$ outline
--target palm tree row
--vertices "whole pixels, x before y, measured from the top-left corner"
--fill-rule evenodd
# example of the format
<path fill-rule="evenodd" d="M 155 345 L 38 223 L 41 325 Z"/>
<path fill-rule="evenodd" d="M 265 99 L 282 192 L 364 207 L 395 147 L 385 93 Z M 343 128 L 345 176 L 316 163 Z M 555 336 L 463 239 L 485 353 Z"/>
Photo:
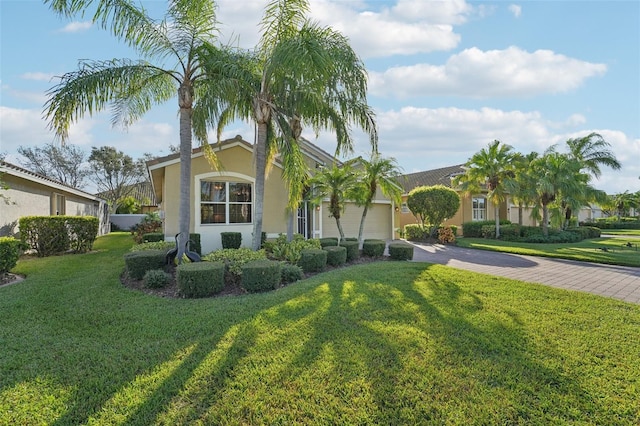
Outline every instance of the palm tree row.
<path fill-rule="evenodd" d="M 466 172 L 455 179 L 454 184 L 467 194 L 479 193 L 486 189 L 488 199 L 495 205 L 496 237 L 500 237 L 499 222 L 499 206 L 509 195 L 519 208 L 519 221 L 522 225 L 522 210 L 524 206 L 532 206 L 531 214 L 534 219 L 541 220 L 544 235 L 548 237 L 548 227 L 550 222 L 556 223 L 558 227 L 566 228 L 574 211 L 592 202 L 603 203 L 608 198 L 604 192 L 596 189 L 590 184 L 591 180 L 601 175 L 601 166 L 607 166 L 617 170 L 622 167 L 610 149 L 610 145 L 598 133 L 592 133 L 584 137 L 566 140 L 566 152 L 560 153 L 556 145 L 550 147 L 541 155 L 535 152 L 525 155 L 515 152 L 512 147 L 496 140 L 472 156 L 465 165 Z"/>
<path fill-rule="evenodd" d="M 315 194 L 313 202 L 320 204 L 324 199 L 328 199 L 328 205 L 329 215 L 335 219 L 341 240 L 345 237 L 341 222 L 341 218 L 347 201 L 351 200 L 358 206 L 362 207 L 362 213 L 359 227 L 358 240 L 361 246 L 363 242 L 364 227 L 368 211 L 372 206 L 378 190 L 385 196 L 397 204 L 401 203 L 402 188 L 397 180 L 401 174 L 401 170 L 394 158 L 385 158 L 373 151 L 369 160 L 359 157 L 339 165 L 334 163 L 329 167 L 322 168 L 310 181 Z"/>
<path fill-rule="evenodd" d="M 374 115 L 366 101 L 367 79 L 364 65 L 341 34 L 329 28 L 320 26 L 306 17 L 309 7 L 307 0 L 274 0 L 267 5 L 261 25 L 262 37 L 254 50 L 235 49 L 219 45 L 214 4 L 212 0 L 171 0 L 163 21 L 153 20 L 143 8 L 128 0 L 45 0 L 56 14 L 71 17 L 94 10 L 93 21 L 133 48 L 143 58 L 139 60 L 80 61 L 79 70 L 62 75 L 59 83 L 49 91 L 45 114 L 54 133 L 64 142 L 71 124 L 84 116 L 112 107 L 114 124 L 128 125 L 141 117 L 153 106 L 178 97 L 180 136 L 180 197 L 179 224 L 180 238 L 188 238 L 190 220 L 191 158 L 193 136 L 207 148 L 207 129 L 218 128 L 218 140 L 225 126 L 236 119 L 253 121 L 256 127 L 254 150 L 256 169 L 253 244 L 254 249 L 259 249 L 261 236 L 265 178 L 272 158 L 279 153 L 285 166 L 284 177 L 289 187 L 289 209 L 299 202 L 308 179 L 299 144 L 302 127 L 309 126 L 315 131 L 326 129 L 336 133 L 336 154 L 352 151 L 351 124 L 359 125 L 369 136 L 375 153 L 377 149 L 377 135 Z M 212 149 L 204 149 L 213 166 L 219 166 Z"/>

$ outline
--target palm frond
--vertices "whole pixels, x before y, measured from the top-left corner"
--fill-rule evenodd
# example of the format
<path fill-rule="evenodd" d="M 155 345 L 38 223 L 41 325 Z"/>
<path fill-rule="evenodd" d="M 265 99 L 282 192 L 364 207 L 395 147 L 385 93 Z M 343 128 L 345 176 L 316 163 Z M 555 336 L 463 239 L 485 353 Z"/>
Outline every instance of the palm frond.
<path fill-rule="evenodd" d="M 85 113 L 91 115 L 104 109 L 112 101 L 120 102 L 120 112 L 132 112 L 131 119 L 137 117 L 150 106 L 150 101 L 158 102 L 166 100 L 168 95 L 167 86 L 171 75 L 145 62 L 135 62 L 127 60 L 112 60 L 108 61 L 82 61 L 77 71 L 66 73 L 60 78 L 60 82 L 47 92 L 48 99 L 44 107 L 44 114 L 49 123 L 49 128 L 53 130 L 57 136 L 66 141 L 68 134 L 68 130 L 71 123 L 83 117 Z M 122 95 L 129 94 L 133 97 L 140 96 L 137 100 L 124 101 Z M 147 90 L 143 88 L 145 81 L 150 81 L 151 88 Z M 124 123 L 131 121 L 125 118 Z"/>

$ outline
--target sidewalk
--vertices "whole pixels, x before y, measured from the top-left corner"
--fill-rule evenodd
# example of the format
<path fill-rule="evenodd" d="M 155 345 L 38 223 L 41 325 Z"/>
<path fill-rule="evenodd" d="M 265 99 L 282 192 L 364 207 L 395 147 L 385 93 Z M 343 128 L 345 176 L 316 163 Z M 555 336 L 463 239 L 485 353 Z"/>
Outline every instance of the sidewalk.
<path fill-rule="evenodd" d="M 599 264 L 558 259 L 519 255 L 451 246 L 411 243 L 415 246 L 413 260 L 441 264 L 465 270 L 499 276 L 571 290 L 581 291 L 618 299 L 633 303 L 640 304 L 640 268 Z"/>

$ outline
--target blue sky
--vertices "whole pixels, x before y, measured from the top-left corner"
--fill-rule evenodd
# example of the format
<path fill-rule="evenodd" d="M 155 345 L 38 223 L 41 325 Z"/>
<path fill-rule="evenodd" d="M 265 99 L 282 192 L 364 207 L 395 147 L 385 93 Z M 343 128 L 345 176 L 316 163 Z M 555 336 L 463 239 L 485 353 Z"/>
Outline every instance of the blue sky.
<path fill-rule="evenodd" d="M 390 1 L 340 0 L 311 0 L 311 17 L 346 34 L 369 70 L 369 102 L 376 110 L 382 155 L 395 157 L 406 173 L 464 163 L 470 156 L 496 139 L 512 145 L 518 152 L 544 151 L 547 147 L 594 132 L 600 133 L 612 146 L 623 167 L 621 171 L 604 170 L 603 176 L 594 185 L 609 192 L 640 191 L 640 1 L 566 1 L 484 2 L 405 0 Z M 10 162 L 20 163 L 17 146 L 40 146 L 55 140 L 41 117 L 47 90 L 55 84 L 55 77 L 76 69 L 79 59 L 137 58 L 135 53 L 83 17 L 72 20 L 58 18 L 40 1 L 0 0 L 0 150 Z M 112 145 L 136 158 L 147 152 L 167 154 L 169 145 L 178 145 L 177 102 L 171 102 L 154 109 L 139 122 L 125 130 L 111 127 L 109 112 L 82 119 L 72 127 L 69 142 L 89 151 L 92 146 Z M 236 35 L 241 46 L 251 47 L 258 41 L 258 24 L 266 1 L 218 0 L 221 39 Z M 225 137 L 241 135 L 250 142 L 254 137 L 251 123 L 237 123 L 227 129 Z M 336 146 L 332 134 L 302 134 L 331 153 Z M 167 3 L 147 0 L 143 4 L 159 19 Z M 356 155 L 367 155 L 369 150 L 366 138 L 357 133 Z"/>

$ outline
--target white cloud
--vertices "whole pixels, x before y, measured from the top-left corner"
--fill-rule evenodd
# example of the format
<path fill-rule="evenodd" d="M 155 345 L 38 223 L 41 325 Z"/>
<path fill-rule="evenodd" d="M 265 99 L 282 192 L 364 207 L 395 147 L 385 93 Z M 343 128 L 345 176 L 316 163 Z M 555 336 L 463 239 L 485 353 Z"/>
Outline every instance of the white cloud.
<path fill-rule="evenodd" d="M 510 12 L 514 15 L 514 17 L 518 18 L 520 17 L 522 13 L 522 9 L 521 6 L 515 4 L 511 4 L 508 8 Z"/>
<path fill-rule="evenodd" d="M 608 67 L 604 64 L 591 63 L 568 57 L 549 50 L 538 50 L 532 53 L 513 46 L 503 50 L 482 51 L 474 46 L 450 57 L 445 65 L 420 64 L 390 68 L 384 72 L 371 72 L 370 90 L 375 95 L 400 97 L 417 96 L 454 95 L 478 98 L 491 97 L 529 97 L 541 94 L 551 94 L 571 91 L 582 85 L 586 79 L 604 74 Z"/>
<path fill-rule="evenodd" d="M 40 81 L 47 82 L 51 82 L 52 78 L 54 78 L 54 76 L 55 75 L 41 72 L 28 72 L 21 75 L 20 74 L 20 78 L 27 80 Z"/>
<path fill-rule="evenodd" d="M 73 33 L 85 31 L 91 28 L 92 24 L 90 21 L 81 22 L 75 21 L 66 25 L 66 26 L 59 30 L 59 32 L 66 33 Z"/>

